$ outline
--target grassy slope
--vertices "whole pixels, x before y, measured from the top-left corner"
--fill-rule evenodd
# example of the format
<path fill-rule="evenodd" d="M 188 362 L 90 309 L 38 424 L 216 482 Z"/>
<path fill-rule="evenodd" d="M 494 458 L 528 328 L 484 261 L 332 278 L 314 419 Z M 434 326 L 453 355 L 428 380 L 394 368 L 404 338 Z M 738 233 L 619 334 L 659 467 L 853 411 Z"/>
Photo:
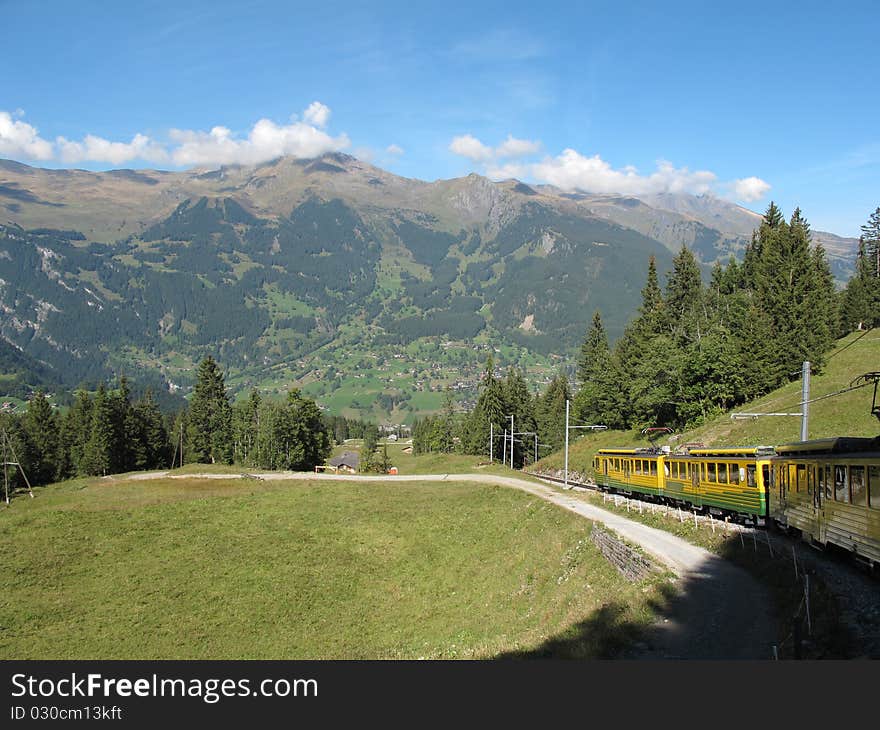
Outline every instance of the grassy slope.
<path fill-rule="evenodd" d="M 607 656 L 637 635 L 664 594 L 661 576 L 649 583 L 628 584 L 599 555 L 588 538 L 589 522 L 514 490 L 451 483 L 378 485 L 262 482 L 253 480 L 192 480 L 133 481 L 79 480 L 41 489 L 36 500 L 21 498 L 0 512 L 0 538 L 5 547 L 5 569 L 0 575 L 0 658 L 406 658 L 429 657 L 489 657 L 507 653 L 543 652 L 551 640 L 555 655 Z"/>
<path fill-rule="evenodd" d="M 674 435 L 665 442 L 673 446 L 678 443 L 701 442 L 709 446 L 776 445 L 797 441 L 800 437 L 801 418 L 795 417 L 766 417 L 744 420 L 732 420 L 729 415 L 722 415 L 689 432 Z M 870 412 L 872 391 L 870 386 L 810 404 L 809 435 L 811 439 L 834 436 L 876 436 L 880 431 L 880 425 Z M 824 371 L 812 377 L 810 398 L 817 398 L 847 388 L 856 377 L 864 373 L 880 369 L 880 331 L 872 331 L 863 336 L 857 333 L 840 340 Z M 609 431 L 585 436 L 570 446 L 569 468 L 584 474 L 590 473 L 590 464 L 597 449 L 609 447 L 644 446 L 649 444 L 638 432 Z M 801 384 L 798 380 L 735 410 L 739 412 L 800 412 Z M 562 469 L 564 462 L 564 454 L 558 451 L 539 462 L 538 468 Z"/>

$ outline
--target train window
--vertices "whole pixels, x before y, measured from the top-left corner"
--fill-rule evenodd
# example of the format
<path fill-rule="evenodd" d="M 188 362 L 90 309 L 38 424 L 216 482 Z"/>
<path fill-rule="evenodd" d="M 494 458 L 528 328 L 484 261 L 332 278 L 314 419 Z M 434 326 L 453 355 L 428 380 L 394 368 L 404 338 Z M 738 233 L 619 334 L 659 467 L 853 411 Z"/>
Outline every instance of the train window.
<path fill-rule="evenodd" d="M 650 472 L 651 476 L 657 476 L 658 469 L 657 468 L 657 461 L 651 461 L 649 462 L 650 468 Z"/>
<path fill-rule="evenodd" d="M 802 464 L 798 464 L 796 467 L 796 475 L 795 490 L 796 492 L 807 491 L 807 476 L 806 465 Z"/>
<path fill-rule="evenodd" d="M 723 463 L 717 465 L 718 469 L 717 474 L 717 479 L 718 483 L 724 484 L 728 484 L 728 473 L 727 464 Z"/>
<path fill-rule="evenodd" d="M 752 464 L 748 464 L 746 468 L 746 482 L 749 487 L 756 487 L 756 466 Z"/>
<path fill-rule="evenodd" d="M 876 509 L 880 509 L 880 465 L 869 465 L 869 506 Z"/>
<path fill-rule="evenodd" d="M 822 465 L 818 465 L 816 472 L 817 474 L 817 487 L 819 494 L 824 494 L 826 489 L 825 476 L 825 471 Z M 827 499 L 827 493 L 826 496 Z"/>
<path fill-rule="evenodd" d="M 823 469 L 824 475 L 824 492 L 826 500 L 830 500 L 833 498 L 832 493 L 833 485 L 832 472 L 832 468 L 830 464 L 825 464 Z"/>
<path fill-rule="evenodd" d="M 834 465 L 834 480 L 835 486 L 834 497 L 835 501 L 849 503 L 849 494 L 847 478 L 847 470 L 845 466 L 841 465 Z"/>
<path fill-rule="evenodd" d="M 706 465 L 707 467 L 707 481 L 712 482 L 716 482 L 717 476 L 717 465 L 714 463 L 710 463 Z"/>
<path fill-rule="evenodd" d="M 866 506 L 865 472 L 865 467 L 862 465 L 852 465 L 850 471 L 851 503 L 857 506 Z"/>

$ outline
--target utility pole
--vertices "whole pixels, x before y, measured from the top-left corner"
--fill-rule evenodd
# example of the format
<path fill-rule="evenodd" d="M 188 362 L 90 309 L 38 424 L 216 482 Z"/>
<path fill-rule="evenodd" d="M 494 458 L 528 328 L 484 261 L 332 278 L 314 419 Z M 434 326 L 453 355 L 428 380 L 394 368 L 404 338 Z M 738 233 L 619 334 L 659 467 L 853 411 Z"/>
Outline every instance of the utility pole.
<path fill-rule="evenodd" d="M 810 361 L 804 361 L 802 367 L 802 399 L 801 404 L 802 408 L 801 412 L 737 412 L 729 414 L 732 420 L 755 419 L 759 417 L 773 416 L 786 417 L 801 417 L 801 426 L 800 441 L 808 441 L 808 428 L 811 372 L 811 365 Z"/>
<path fill-rule="evenodd" d="M 564 467 L 564 489 L 568 490 L 568 465 L 569 443 L 569 424 L 570 402 L 567 398 L 566 401 L 566 409 L 565 432 L 565 444 Z"/>
<path fill-rule="evenodd" d="M 801 441 L 808 441 L 808 425 L 809 411 L 810 389 L 811 365 L 810 361 L 804 361 L 802 375 L 802 413 L 801 436 Z"/>
<path fill-rule="evenodd" d="M 503 460 L 502 458 L 503 465 L 506 465 L 507 459 L 507 432 L 505 428 L 503 439 Z"/>

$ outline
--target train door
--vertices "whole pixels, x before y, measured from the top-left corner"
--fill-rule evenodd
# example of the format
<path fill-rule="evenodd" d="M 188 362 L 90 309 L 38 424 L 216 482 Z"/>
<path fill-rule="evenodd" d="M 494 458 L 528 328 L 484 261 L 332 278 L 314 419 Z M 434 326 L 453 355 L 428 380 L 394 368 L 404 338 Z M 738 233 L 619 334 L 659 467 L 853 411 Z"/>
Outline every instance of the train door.
<path fill-rule="evenodd" d="M 826 530 L 826 501 L 833 499 L 832 495 L 833 483 L 830 464 L 825 464 L 819 463 L 817 466 L 817 482 L 816 491 L 819 493 L 817 499 L 817 532 L 815 537 L 818 542 L 824 545 L 827 541 Z"/>
<path fill-rule="evenodd" d="M 701 476 L 704 464 L 700 463 L 693 463 L 691 466 L 691 484 L 692 488 L 691 501 L 696 506 L 702 506 L 702 495 L 700 485 Z"/>

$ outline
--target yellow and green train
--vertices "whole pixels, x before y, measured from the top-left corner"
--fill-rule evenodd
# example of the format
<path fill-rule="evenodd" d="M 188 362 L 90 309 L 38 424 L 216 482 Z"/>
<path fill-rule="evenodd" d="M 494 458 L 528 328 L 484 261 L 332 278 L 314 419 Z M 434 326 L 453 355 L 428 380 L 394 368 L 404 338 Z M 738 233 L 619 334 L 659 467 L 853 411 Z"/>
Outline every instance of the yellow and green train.
<path fill-rule="evenodd" d="M 659 501 L 680 504 L 721 515 L 744 517 L 758 524 L 769 520 L 786 528 L 798 530 L 807 539 L 822 545 L 835 545 L 850 551 L 875 564 L 880 564 L 880 439 L 831 438 L 772 447 L 725 448 L 695 448 L 683 454 L 648 448 L 602 449 L 594 456 L 593 467 L 597 486 L 607 490 L 644 495 Z"/>

